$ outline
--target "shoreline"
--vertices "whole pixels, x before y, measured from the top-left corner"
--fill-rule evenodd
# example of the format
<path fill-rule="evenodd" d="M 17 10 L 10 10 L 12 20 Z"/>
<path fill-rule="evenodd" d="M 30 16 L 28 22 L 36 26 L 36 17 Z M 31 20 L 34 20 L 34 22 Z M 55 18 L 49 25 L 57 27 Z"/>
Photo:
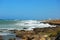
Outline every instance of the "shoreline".
<path fill-rule="evenodd" d="M 45 40 L 47 37 L 47 40 L 57 39 L 56 38 L 56 37 L 58 34 L 59 32 L 60 34 L 60 25 L 54 23 L 54 24 L 53 23 L 50 24 L 51 20 L 50 22 L 48 22 L 50 25 L 55 25 L 57 25 L 55 27 L 51 26 L 53 27 L 48 26 L 50 27 L 38 28 L 31 28 L 34 30 L 27 30 L 25 29 L 27 28 L 23 28 L 26 30 L 17 30 L 16 28 L 8 28 L 10 29 L 7 28 L 3 29 L 5 28 L 0 29 L 0 31 L 3 30 L 3 31 L 7 31 L 7 30 L 12 32 L 17 35 L 15 36 L 23 40 L 38 40 L 36 39 L 41 40 Z M 55 21 L 54 20 L 54 22 L 55 22 Z M 59 22 L 59 21 L 58 20 L 58 22 Z M 44 23 L 45 23 L 45 22 L 44 21 Z"/>

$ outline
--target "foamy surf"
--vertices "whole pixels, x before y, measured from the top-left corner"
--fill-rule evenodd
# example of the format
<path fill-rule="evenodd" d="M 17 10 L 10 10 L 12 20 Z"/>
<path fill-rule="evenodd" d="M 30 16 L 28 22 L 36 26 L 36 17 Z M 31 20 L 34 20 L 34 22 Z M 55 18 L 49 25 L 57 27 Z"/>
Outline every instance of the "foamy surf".
<path fill-rule="evenodd" d="M 7 20 L 9 21 L 5 20 L 0 20 L 0 29 L 5 29 L 12 30 L 16 29 L 17 30 L 24 30 L 22 29 L 26 28 L 26 30 L 32 30 L 34 28 L 40 28 L 49 27 L 53 27 L 53 25 L 51 25 L 47 23 L 43 24 L 45 23 L 42 23 L 42 21 L 32 20 Z M 54 26 L 54 27 L 55 27 L 56 26 Z"/>
<path fill-rule="evenodd" d="M 45 23 L 42 23 L 42 21 L 32 20 L 26 20 L 28 21 L 24 20 L 26 21 L 22 21 L 18 23 L 16 23 L 16 25 L 21 26 L 26 28 L 26 30 L 33 30 L 33 28 L 39 28 L 50 27 L 56 27 L 47 23 L 43 24 Z M 28 27 L 28 28 L 27 29 L 27 27 Z"/>

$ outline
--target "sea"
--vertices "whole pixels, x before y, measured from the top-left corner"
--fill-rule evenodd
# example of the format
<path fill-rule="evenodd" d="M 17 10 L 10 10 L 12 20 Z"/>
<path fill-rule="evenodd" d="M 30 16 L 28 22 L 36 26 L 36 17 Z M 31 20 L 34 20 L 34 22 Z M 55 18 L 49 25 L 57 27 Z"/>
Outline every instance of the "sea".
<path fill-rule="evenodd" d="M 32 28 L 40 28 L 48 27 L 52 26 L 47 23 L 45 24 L 41 22 L 43 21 L 39 20 L 1 20 L 0 18 L 0 29 L 4 29 L 13 30 L 13 29 L 20 30 L 27 29 L 28 30 L 32 30 Z"/>

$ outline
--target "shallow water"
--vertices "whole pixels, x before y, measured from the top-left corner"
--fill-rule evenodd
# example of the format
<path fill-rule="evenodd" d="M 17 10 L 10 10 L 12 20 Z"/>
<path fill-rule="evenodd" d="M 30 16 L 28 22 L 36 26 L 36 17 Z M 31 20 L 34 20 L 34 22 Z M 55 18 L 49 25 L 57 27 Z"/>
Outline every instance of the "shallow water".
<path fill-rule="evenodd" d="M 0 20 L 0 29 L 15 29 L 22 30 L 24 28 L 29 28 L 27 29 L 36 28 L 40 28 L 52 26 L 48 24 L 44 24 L 40 22 L 42 21 L 32 20 Z"/>

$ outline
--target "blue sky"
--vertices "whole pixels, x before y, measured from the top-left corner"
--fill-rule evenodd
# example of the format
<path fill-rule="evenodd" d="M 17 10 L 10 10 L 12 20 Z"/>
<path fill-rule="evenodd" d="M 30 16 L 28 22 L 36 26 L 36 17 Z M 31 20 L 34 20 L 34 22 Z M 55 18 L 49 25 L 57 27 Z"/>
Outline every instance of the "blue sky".
<path fill-rule="evenodd" d="M 0 0 L 0 19 L 43 19 L 54 18 L 52 19 L 56 18 L 60 18 L 60 0 Z"/>

